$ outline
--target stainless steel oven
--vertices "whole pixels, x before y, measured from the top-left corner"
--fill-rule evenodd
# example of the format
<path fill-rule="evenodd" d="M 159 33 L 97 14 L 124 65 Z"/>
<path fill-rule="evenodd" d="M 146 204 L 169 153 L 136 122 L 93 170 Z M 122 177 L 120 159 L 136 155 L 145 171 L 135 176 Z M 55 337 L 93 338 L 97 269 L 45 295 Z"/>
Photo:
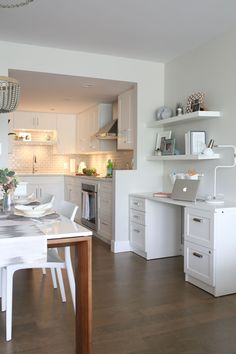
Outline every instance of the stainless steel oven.
<path fill-rule="evenodd" d="M 97 185 L 95 184 L 88 184 L 82 183 L 81 200 L 81 223 L 86 226 L 96 231 L 97 231 L 98 222 L 97 219 Z"/>

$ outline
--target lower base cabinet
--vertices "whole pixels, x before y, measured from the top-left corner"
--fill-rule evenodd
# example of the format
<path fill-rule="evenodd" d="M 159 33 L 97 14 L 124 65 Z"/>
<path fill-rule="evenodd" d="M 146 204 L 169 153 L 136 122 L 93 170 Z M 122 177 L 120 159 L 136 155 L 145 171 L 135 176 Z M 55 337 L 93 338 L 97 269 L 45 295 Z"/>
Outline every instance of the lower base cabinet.
<path fill-rule="evenodd" d="M 135 195 L 131 195 L 129 199 L 129 234 L 131 250 L 137 254 L 147 259 L 147 260 L 166 257 L 175 256 L 181 254 L 181 212 L 180 208 L 174 205 L 161 203 L 145 199 Z M 168 216 L 168 222 L 165 221 Z"/>
<path fill-rule="evenodd" d="M 236 259 L 235 255 L 236 245 L 236 239 L 235 235 L 236 225 L 236 208 L 227 208 L 221 207 L 207 212 L 196 208 L 185 208 L 184 261 L 185 280 L 199 287 L 215 296 L 227 295 L 232 293 L 236 293 Z"/>
<path fill-rule="evenodd" d="M 112 201 L 112 183 L 109 181 L 100 181 L 98 187 L 98 228 L 97 233 L 98 237 L 105 241 L 105 242 L 110 243 L 112 238 L 112 208 L 113 210 Z"/>
<path fill-rule="evenodd" d="M 81 182 L 80 178 L 76 177 L 65 176 L 65 192 L 64 197 L 66 201 L 76 204 L 78 206 L 78 210 L 75 216 L 75 221 L 79 223 L 81 222 Z"/>

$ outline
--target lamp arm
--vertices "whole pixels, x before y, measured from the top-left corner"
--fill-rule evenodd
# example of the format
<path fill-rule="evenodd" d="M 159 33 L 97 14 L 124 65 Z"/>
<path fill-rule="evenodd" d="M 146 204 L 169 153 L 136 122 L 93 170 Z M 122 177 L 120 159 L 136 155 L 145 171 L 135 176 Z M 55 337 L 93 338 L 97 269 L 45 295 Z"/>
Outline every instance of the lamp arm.
<path fill-rule="evenodd" d="M 215 167 L 214 174 L 214 183 L 213 198 L 216 199 L 216 177 L 217 169 L 222 168 L 231 168 L 236 166 L 236 146 L 232 145 L 216 145 L 213 147 L 220 148 L 232 148 L 234 153 L 233 157 L 234 159 L 232 164 L 230 165 L 224 166 L 226 165 L 219 165 Z"/>

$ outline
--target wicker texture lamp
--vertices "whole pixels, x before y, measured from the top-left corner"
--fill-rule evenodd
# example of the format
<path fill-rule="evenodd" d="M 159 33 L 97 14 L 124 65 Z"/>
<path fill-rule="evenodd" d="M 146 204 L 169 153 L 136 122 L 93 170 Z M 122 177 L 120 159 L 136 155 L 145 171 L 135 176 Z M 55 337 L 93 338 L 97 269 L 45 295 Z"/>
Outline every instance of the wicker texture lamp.
<path fill-rule="evenodd" d="M 4 0 L 6 1 L 1 1 L 0 4 L 0 8 L 5 9 L 17 8 L 27 5 L 32 2 L 34 1 L 32 0 L 22 0 L 24 1 L 17 0 L 19 1 L 15 0 L 16 1 L 12 0 Z"/>
<path fill-rule="evenodd" d="M 12 111 L 16 109 L 19 100 L 20 88 L 19 82 L 13 78 L 2 76 L 0 76 L 0 113 L 7 113 Z"/>

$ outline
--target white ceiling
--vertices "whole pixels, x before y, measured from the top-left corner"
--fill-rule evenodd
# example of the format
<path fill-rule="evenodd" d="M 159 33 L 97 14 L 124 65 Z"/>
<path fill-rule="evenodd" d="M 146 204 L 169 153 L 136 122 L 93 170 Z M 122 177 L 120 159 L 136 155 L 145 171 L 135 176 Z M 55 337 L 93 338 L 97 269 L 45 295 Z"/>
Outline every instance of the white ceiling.
<path fill-rule="evenodd" d="M 0 9 L 0 40 L 61 48 L 162 62 L 167 62 L 180 55 L 199 46 L 203 43 L 234 27 L 236 23 L 236 0 L 118 0 L 35 0 L 30 4 L 24 7 L 12 9 Z M 79 112 L 98 102 L 113 102 L 118 94 L 131 87 L 133 83 L 126 83 L 103 80 L 80 78 L 65 76 L 10 70 L 9 75 L 19 80 L 21 85 L 21 97 L 18 109 L 22 110 L 66 112 L 70 113 Z M 18 2 L 22 0 L 0 0 L 0 3 Z M 89 89 L 82 85 L 91 82 L 95 85 Z"/>
<path fill-rule="evenodd" d="M 79 113 L 92 106 L 99 103 L 109 103 L 114 102 L 119 94 L 131 88 L 134 84 L 130 82 L 125 82 L 109 80 L 97 79 L 42 73 L 26 71 L 13 70 L 9 70 L 9 76 L 13 77 L 19 81 L 21 90 L 20 95 L 20 101 L 17 109 L 23 111 L 51 112 L 70 113 Z"/>
<path fill-rule="evenodd" d="M 179 55 L 196 47 L 235 26 L 236 22 L 236 0 L 122 0 L 35 0 L 30 5 L 15 9 L 0 9 L 0 40 L 84 51 L 165 62 L 170 60 Z M 11 2 L 18 2 L 22 0 L 1 0 L 1 3 Z"/>

